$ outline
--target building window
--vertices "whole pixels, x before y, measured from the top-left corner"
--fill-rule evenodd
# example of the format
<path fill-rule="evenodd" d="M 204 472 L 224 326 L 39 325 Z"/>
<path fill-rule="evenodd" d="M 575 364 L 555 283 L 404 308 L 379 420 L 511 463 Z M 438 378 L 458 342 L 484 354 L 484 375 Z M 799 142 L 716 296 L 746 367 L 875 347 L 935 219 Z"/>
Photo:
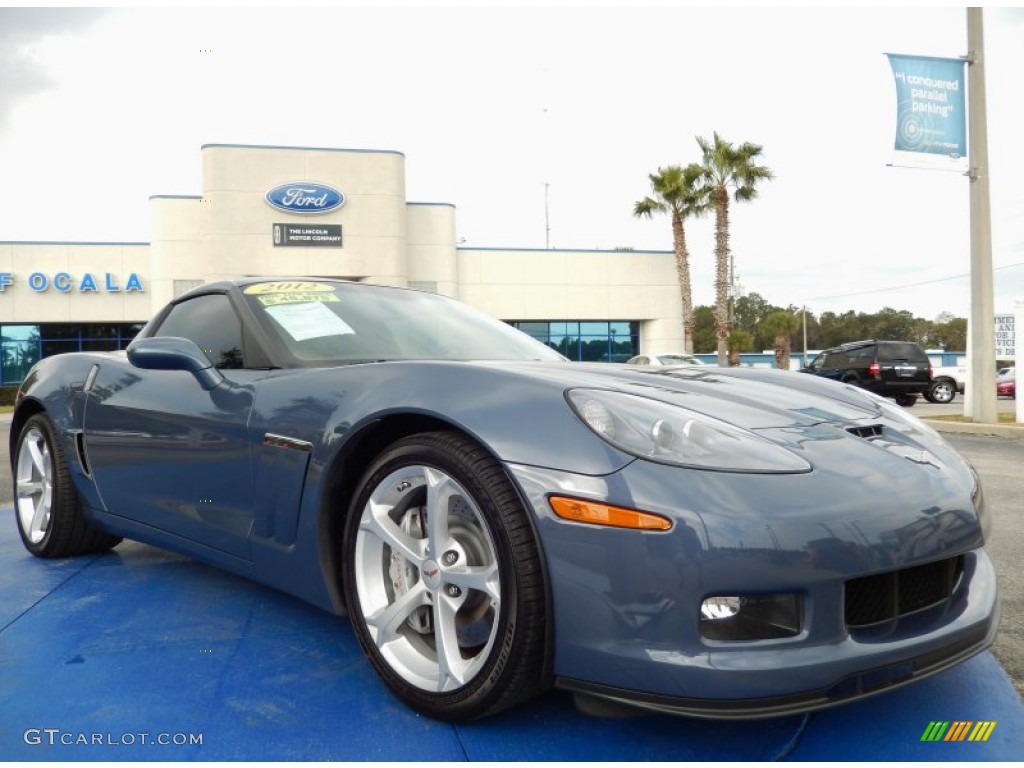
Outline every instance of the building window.
<path fill-rule="evenodd" d="M 639 321 L 508 321 L 512 325 L 574 361 L 615 362 L 624 362 L 639 352 Z"/>
<path fill-rule="evenodd" d="M 189 291 L 202 285 L 204 281 L 202 280 L 177 280 L 173 280 L 173 297 L 177 298 Z"/>
<path fill-rule="evenodd" d="M 38 326 L 12 325 L 5 325 L 0 327 L 0 383 L 20 383 L 25 377 L 30 369 L 40 357 Z"/>
<path fill-rule="evenodd" d="M 88 351 L 112 351 L 126 348 L 142 328 L 144 323 L 93 323 L 85 324 L 63 323 L 38 324 L 0 324 L 0 384 L 9 385 L 22 383 L 32 365 L 43 357 L 69 352 Z"/>

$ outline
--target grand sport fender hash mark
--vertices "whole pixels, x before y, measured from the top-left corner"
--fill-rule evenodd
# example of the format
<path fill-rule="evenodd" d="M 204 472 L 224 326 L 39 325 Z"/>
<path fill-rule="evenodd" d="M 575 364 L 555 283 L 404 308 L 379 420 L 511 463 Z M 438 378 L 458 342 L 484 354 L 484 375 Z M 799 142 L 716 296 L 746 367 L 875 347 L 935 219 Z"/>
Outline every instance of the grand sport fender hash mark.
<path fill-rule="evenodd" d="M 313 444 L 308 441 L 268 432 L 264 436 L 263 444 L 266 446 L 297 450 L 305 452 L 311 452 L 313 448 Z"/>

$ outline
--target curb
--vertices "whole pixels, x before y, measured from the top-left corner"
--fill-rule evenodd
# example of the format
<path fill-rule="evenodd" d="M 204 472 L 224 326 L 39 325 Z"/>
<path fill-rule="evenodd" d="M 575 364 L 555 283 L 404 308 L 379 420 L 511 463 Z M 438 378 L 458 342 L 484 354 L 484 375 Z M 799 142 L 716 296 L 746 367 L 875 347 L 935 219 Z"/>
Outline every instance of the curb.
<path fill-rule="evenodd" d="M 1010 439 L 1024 439 L 1024 424 L 987 424 L 947 421 L 936 419 L 922 418 L 923 421 L 939 432 L 995 436 Z"/>

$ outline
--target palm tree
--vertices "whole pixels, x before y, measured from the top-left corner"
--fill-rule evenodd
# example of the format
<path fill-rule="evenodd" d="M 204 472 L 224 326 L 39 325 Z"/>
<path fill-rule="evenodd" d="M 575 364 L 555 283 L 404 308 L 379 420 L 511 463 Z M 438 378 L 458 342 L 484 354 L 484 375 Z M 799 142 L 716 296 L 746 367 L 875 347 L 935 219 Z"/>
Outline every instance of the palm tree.
<path fill-rule="evenodd" d="M 729 350 L 729 363 L 730 367 L 735 367 L 741 365 L 741 358 L 740 353 L 743 351 L 750 351 L 754 349 L 754 337 L 747 331 L 739 328 L 735 328 L 731 330 L 728 342 Z"/>
<path fill-rule="evenodd" d="M 756 183 L 773 178 L 772 172 L 766 166 L 758 165 L 756 161 L 762 151 L 762 146 L 746 142 L 737 147 L 725 141 L 715 132 L 711 143 L 701 137 L 696 138 L 703 155 L 702 160 L 704 191 L 715 211 L 716 303 L 716 328 L 718 364 L 725 366 L 727 361 L 727 345 L 730 328 L 729 307 L 730 260 L 729 239 L 729 188 L 733 189 L 736 203 L 748 201 L 757 196 Z"/>
<path fill-rule="evenodd" d="M 674 165 L 658 169 L 658 173 L 649 175 L 653 195 L 636 202 L 634 208 L 634 216 L 652 218 L 654 213 L 669 213 L 671 217 L 674 250 L 681 297 L 684 337 L 684 351 L 692 354 L 694 325 L 688 251 L 686 244 L 684 223 L 686 218 L 699 215 L 708 209 L 707 197 L 697 185 L 703 174 L 703 168 L 697 164 L 691 164 L 685 167 Z"/>
<path fill-rule="evenodd" d="M 790 312 L 783 310 L 776 310 L 762 320 L 762 329 L 774 338 L 773 346 L 774 346 L 776 368 L 783 370 L 789 370 L 789 359 L 791 344 L 791 336 L 800 326 L 800 319 Z"/>

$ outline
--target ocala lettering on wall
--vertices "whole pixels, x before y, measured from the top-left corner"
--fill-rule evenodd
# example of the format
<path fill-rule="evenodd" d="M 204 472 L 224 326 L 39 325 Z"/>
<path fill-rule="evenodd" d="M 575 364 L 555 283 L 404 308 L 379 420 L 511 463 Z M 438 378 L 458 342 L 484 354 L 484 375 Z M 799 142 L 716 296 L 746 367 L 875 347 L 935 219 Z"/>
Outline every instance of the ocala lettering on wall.
<path fill-rule="evenodd" d="M 102 278 L 86 272 L 81 276 L 75 276 L 65 272 L 59 272 L 51 276 L 41 272 L 32 272 L 27 279 L 27 285 L 33 292 L 42 293 L 51 290 L 62 293 L 68 293 L 73 291 L 84 292 L 144 292 L 143 284 L 137 273 L 130 273 L 122 288 L 116 275 L 105 272 Z M 9 272 L 0 272 L 0 294 L 9 287 L 15 285 L 16 279 L 14 274 Z"/>

